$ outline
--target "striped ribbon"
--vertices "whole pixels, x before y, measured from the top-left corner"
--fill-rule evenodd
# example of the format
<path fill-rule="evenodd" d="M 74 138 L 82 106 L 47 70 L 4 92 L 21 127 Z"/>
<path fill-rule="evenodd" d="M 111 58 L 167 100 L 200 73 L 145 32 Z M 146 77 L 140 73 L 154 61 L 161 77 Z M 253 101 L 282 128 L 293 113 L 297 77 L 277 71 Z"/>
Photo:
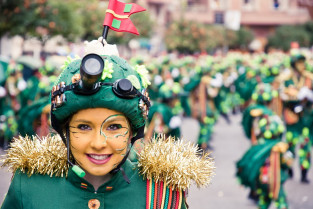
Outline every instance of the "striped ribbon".
<path fill-rule="evenodd" d="M 277 200 L 278 198 L 279 193 L 280 189 L 280 183 L 281 179 L 280 172 L 280 152 L 278 152 L 272 151 L 270 155 L 270 173 L 269 177 L 270 177 L 269 181 L 270 185 L 270 192 L 273 196 L 273 199 Z"/>
<path fill-rule="evenodd" d="M 183 197 L 183 192 L 180 190 L 172 190 L 172 187 L 168 187 L 165 182 L 161 182 L 157 183 L 152 180 L 147 180 L 147 184 L 146 205 L 146 209 L 179 209 L 182 207 L 183 201 L 182 203 Z"/>

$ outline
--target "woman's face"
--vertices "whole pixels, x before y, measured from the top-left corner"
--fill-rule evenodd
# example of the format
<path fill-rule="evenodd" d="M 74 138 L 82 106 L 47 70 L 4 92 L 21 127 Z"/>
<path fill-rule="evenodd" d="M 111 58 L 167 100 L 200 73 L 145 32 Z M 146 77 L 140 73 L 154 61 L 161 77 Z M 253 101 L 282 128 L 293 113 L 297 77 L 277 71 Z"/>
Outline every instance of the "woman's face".
<path fill-rule="evenodd" d="M 78 165 L 91 175 L 98 176 L 102 176 L 107 174 L 118 165 L 126 154 L 131 131 L 127 118 L 122 113 L 105 108 L 91 108 L 82 110 L 73 115 L 69 123 L 70 137 L 70 149 Z"/>

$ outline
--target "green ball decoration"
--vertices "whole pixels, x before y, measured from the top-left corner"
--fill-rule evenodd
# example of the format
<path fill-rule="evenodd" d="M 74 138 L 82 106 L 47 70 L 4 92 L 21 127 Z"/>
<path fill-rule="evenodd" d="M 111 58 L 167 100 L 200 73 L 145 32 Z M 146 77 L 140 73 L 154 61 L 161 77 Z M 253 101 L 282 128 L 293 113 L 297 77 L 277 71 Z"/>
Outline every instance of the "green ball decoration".
<path fill-rule="evenodd" d="M 272 73 L 275 75 L 277 75 L 279 73 L 279 69 L 277 67 L 273 67 L 272 69 Z"/>
<path fill-rule="evenodd" d="M 308 137 L 309 135 L 309 128 L 306 127 L 302 129 L 302 132 L 303 136 Z"/>
<path fill-rule="evenodd" d="M 259 127 L 262 127 L 266 125 L 267 124 L 267 120 L 264 118 L 262 118 L 259 122 Z"/>
<path fill-rule="evenodd" d="M 276 98 L 277 96 L 278 98 L 278 94 L 279 95 L 277 90 L 273 90 L 272 92 L 272 96 Z"/>
<path fill-rule="evenodd" d="M 265 92 L 262 94 L 262 98 L 266 101 L 269 101 L 270 99 L 271 98 L 269 93 Z"/>
<path fill-rule="evenodd" d="M 301 148 L 298 152 L 299 157 L 304 157 L 305 155 L 305 151 L 302 149 Z"/>
<path fill-rule="evenodd" d="M 271 131 L 268 130 L 264 132 L 264 136 L 267 140 L 268 139 L 272 138 L 272 134 Z"/>
<path fill-rule="evenodd" d="M 304 169 L 308 169 L 310 166 L 310 162 L 309 164 L 308 160 L 304 160 L 302 163 L 302 165 Z"/>
<path fill-rule="evenodd" d="M 256 101 L 258 98 L 258 94 L 257 93 L 253 93 L 252 95 L 252 99 Z"/>
<path fill-rule="evenodd" d="M 281 123 L 278 127 L 278 131 L 279 133 L 283 133 L 285 130 L 285 129 L 284 125 L 281 125 Z"/>
<path fill-rule="evenodd" d="M 286 134 L 286 138 L 287 140 L 291 140 L 293 137 L 293 133 L 291 132 L 287 132 Z"/>

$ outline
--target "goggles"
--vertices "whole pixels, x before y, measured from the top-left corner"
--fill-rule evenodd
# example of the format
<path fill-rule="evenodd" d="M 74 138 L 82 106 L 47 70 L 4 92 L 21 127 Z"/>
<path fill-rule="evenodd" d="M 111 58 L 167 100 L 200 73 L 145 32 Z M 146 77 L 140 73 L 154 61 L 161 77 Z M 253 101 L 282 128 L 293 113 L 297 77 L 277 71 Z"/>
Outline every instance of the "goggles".
<path fill-rule="evenodd" d="M 72 79 L 72 84 L 66 86 L 65 82 L 61 82 L 57 85 L 53 87 L 51 94 L 51 101 L 52 109 L 54 110 L 62 105 L 66 100 L 64 92 L 68 91 L 72 91 L 76 94 L 85 95 L 90 95 L 94 94 L 98 92 L 102 86 L 112 86 L 112 90 L 117 97 L 125 99 L 132 99 L 139 96 L 148 108 L 150 107 L 150 102 L 146 92 L 142 93 L 133 86 L 131 82 L 127 79 L 121 79 L 117 80 L 113 83 L 105 82 L 99 82 L 104 67 L 104 63 L 103 58 L 96 54 L 87 54 L 82 60 L 80 68 L 80 74 L 74 75 Z"/>

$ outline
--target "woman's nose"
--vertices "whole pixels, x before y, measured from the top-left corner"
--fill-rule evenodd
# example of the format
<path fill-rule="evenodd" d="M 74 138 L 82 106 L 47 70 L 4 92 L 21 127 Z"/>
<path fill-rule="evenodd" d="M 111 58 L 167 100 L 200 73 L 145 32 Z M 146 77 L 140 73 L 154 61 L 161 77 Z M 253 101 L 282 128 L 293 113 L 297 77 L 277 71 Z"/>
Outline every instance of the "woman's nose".
<path fill-rule="evenodd" d="M 99 133 L 94 134 L 94 136 L 91 142 L 91 146 L 96 149 L 102 149 L 106 147 L 107 145 L 107 137 L 98 132 Z"/>

